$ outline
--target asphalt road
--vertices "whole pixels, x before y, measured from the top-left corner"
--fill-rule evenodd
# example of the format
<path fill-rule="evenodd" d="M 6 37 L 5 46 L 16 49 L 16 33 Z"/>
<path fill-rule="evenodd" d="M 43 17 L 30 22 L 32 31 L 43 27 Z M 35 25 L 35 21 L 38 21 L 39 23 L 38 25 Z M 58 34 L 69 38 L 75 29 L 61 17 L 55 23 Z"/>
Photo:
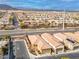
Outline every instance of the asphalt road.
<path fill-rule="evenodd" d="M 21 29 L 9 30 L 0 30 L 0 35 L 12 35 L 25 34 L 39 34 L 47 32 L 51 32 L 49 33 L 53 32 L 51 33 L 62 32 L 72 32 L 79 31 L 79 29 L 64 29 L 66 30 L 58 29 L 49 28 L 47 29 Z"/>
<path fill-rule="evenodd" d="M 47 56 L 43 57 L 35 58 L 36 59 L 54 59 L 53 56 Z"/>
<path fill-rule="evenodd" d="M 64 54 L 63 54 L 51 56 L 49 56 L 37 58 L 35 59 L 79 59 L 79 52 L 74 53 Z"/>
<path fill-rule="evenodd" d="M 24 41 L 15 41 L 15 56 L 16 54 L 15 59 L 30 59 L 29 56 L 28 51 L 27 53 L 26 47 Z"/>
<path fill-rule="evenodd" d="M 13 24 L 17 29 L 19 27 L 17 19 L 15 15 L 14 14 Z"/>

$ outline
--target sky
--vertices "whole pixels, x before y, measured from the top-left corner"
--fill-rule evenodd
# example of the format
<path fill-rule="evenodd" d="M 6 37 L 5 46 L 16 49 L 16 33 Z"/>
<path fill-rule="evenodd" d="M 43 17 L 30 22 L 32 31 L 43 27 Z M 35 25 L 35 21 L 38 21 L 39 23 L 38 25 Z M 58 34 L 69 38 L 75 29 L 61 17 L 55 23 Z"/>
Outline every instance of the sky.
<path fill-rule="evenodd" d="M 79 11 L 79 0 L 0 0 L 0 4 L 5 4 L 15 7 L 19 7 L 28 8 L 32 8 L 45 9 L 78 9 Z"/>

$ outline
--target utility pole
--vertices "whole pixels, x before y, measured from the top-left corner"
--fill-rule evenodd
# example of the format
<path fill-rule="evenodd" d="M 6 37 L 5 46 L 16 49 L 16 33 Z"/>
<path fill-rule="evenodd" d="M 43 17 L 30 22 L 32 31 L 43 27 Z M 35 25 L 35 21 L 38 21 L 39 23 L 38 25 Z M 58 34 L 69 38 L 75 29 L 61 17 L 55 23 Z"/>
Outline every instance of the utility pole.
<path fill-rule="evenodd" d="M 65 16 L 65 11 L 64 9 L 63 21 L 63 31 L 65 27 L 65 26 L 64 22 L 66 14 Z"/>

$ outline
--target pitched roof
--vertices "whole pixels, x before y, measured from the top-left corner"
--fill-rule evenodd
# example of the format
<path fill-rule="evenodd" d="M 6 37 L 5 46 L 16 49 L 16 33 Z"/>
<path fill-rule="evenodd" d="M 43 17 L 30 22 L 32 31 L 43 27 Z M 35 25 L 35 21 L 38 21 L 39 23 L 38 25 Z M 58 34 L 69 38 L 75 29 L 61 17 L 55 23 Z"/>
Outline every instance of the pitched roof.
<path fill-rule="evenodd" d="M 38 44 L 36 45 L 42 49 L 48 49 L 52 47 L 44 41 L 39 35 L 28 35 L 29 39 L 30 40 L 32 44 Z"/>
<path fill-rule="evenodd" d="M 67 39 L 67 36 L 62 33 L 57 33 L 53 34 L 56 38 L 63 42 L 63 41 Z"/>
<path fill-rule="evenodd" d="M 54 40 L 57 40 L 55 37 L 48 33 L 44 33 L 40 35 L 42 36 L 41 37 L 51 45 L 56 48 L 60 46 L 62 46 L 64 45 L 59 42 Z"/>

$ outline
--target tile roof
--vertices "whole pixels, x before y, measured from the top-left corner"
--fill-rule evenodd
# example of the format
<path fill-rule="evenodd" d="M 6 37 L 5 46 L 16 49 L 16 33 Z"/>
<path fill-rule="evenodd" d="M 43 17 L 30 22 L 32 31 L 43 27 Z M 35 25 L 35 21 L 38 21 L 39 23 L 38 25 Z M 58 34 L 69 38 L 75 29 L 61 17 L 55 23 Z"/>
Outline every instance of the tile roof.
<path fill-rule="evenodd" d="M 67 39 L 67 36 L 62 33 L 57 33 L 53 34 L 53 35 L 62 42 Z"/>
<path fill-rule="evenodd" d="M 48 49 L 52 47 L 44 41 L 39 35 L 28 35 L 28 37 L 32 44 L 38 44 L 36 45 L 42 49 Z"/>
<path fill-rule="evenodd" d="M 74 43 L 76 41 L 76 37 L 75 37 L 74 33 L 69 32 L 65 33 L 64 34 L 68 36 L 69 40 L 73 41 Z"/>
<path fill-rule="evenodd" d="M 79 32 L 75 32 L 74 35 L 76 37 L 76 41 L 79 42 Z"/>
<path fill-rule="evenodd" d="M 57 40 L 55 37 L 48 33 L 44 33 L 40 35 L 42 36 L 41 37 L 51 45 L 55 48 L 60 47 L 58 46 L 62 46 L 64 45 L 59 42 L 54 40 Z"/>

